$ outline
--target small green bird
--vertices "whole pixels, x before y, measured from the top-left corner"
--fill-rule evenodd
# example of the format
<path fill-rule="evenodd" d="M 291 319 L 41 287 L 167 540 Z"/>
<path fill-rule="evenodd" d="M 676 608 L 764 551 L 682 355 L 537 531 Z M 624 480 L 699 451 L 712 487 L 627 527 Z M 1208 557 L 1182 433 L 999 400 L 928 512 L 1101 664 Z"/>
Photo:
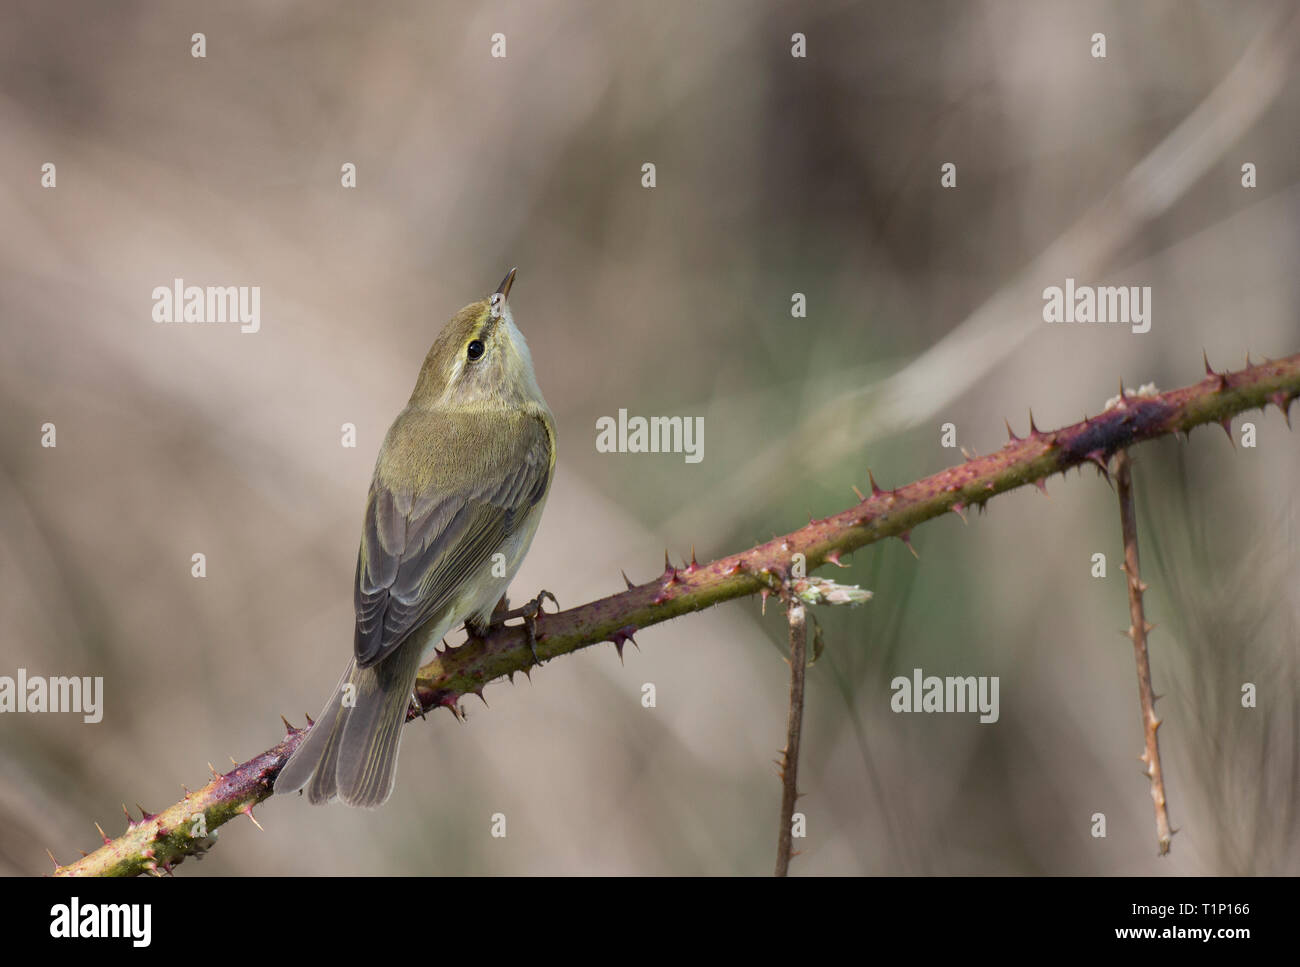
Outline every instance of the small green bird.
<path fill-rule="evenodd" d="M 354 653 L 334 694 L 275 782 L 276 793 L 305 789 L 312 804 L 340 799 L 348 805 L 374 807 L 386 801 L 393 788 L 399 742 L 419 666 L 445 635 L 463 622 L 477 635 L 504 617 L 536 613 L 541 599 L 516 612 L 504 612 L 504 594 L 528 550 L 544 508 L 556 461 L 554 420 L 537 383 L 526 341 L 515 325 L 506 301 L 516 273 L 512 268 L 493 296 L 462 308 L 442 330 L 425 359 L 409 402 L 389 429 L 378 456 L 366 506 L 356 573 Z"/>

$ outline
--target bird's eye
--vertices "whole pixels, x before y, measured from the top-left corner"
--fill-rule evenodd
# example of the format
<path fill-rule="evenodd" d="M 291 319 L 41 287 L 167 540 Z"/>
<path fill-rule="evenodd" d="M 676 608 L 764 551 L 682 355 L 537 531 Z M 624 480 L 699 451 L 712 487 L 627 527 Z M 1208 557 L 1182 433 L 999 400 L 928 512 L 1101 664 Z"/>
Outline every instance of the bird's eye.
<path fill-rule="evenodd" d="M 478 360 L 483 354 L 485 350 L 484 344 L 478 340 L 472 340 L 467 347 L 467 356 L 470 361 Z"/>

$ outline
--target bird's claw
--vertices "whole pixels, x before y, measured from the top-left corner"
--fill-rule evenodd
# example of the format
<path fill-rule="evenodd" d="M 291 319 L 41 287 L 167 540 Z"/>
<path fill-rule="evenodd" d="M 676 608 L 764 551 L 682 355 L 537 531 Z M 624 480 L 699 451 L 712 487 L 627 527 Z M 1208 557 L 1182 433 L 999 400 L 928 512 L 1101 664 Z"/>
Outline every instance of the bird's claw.
<path fill-rule="evenodd" d="M 544 613 L 542 606 L 544 600 L 549 599 L 558 611 L 558 601 L 552 593 L 542 589 L 533 600 L 518 608 L 510 609 L 503 607 L 507 600 L 503 597 L 492 615 L 487 627 L 489 629 L 503 625 L 509 618 L 524 618 L 524 628 L 531 654 L 535 664 L 541 663 L 536 650 L 536 624 L 538 616 Z"/>

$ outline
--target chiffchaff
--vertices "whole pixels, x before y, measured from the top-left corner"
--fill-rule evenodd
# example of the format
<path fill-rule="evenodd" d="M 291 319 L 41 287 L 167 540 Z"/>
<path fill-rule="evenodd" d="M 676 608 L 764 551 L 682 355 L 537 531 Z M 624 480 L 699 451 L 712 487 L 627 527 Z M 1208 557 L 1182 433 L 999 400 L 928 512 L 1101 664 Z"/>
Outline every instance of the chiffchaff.
<path fill-rule="evenodd" d="M 512 269 L 493 296 L 462 308 L 442 330 L 425 359 L 410 400 L 389 429 L 378 456 L 366 506 L 356 574 L 354 653 L 331 700 L 276 779 L 277 793 L 305 789 L 313 804 L 337 799 L 354 806 L 379 806 L 392 792 L 399 741 L 419 666 L 445 635 L 462 622 L 481 634 L 529 548 L 543 510 L 555 466 L 555 422 L 535 379 L 530 354 L 505 302 L 516 272 Z"/>

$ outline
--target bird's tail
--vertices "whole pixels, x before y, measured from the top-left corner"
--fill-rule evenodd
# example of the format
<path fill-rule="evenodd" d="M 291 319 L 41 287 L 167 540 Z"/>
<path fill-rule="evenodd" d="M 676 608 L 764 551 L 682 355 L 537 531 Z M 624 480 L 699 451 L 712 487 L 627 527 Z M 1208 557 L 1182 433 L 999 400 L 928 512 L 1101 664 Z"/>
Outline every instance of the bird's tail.
<path fill-rule="evenodd" d="M 331 699 L 325 704 L 320 716 L 276 778 L 276 793 L 294 792 L 305 787 L 310 803 L 321 803 L 339 799 L 351 806 L 377 807 L 387 800 L 393 788 L 400 739 L 422 651 L 416 642 L 408 641 L 379 663 L 366 669 L 357 666 L 355 659 L 349 663 Z"/>

